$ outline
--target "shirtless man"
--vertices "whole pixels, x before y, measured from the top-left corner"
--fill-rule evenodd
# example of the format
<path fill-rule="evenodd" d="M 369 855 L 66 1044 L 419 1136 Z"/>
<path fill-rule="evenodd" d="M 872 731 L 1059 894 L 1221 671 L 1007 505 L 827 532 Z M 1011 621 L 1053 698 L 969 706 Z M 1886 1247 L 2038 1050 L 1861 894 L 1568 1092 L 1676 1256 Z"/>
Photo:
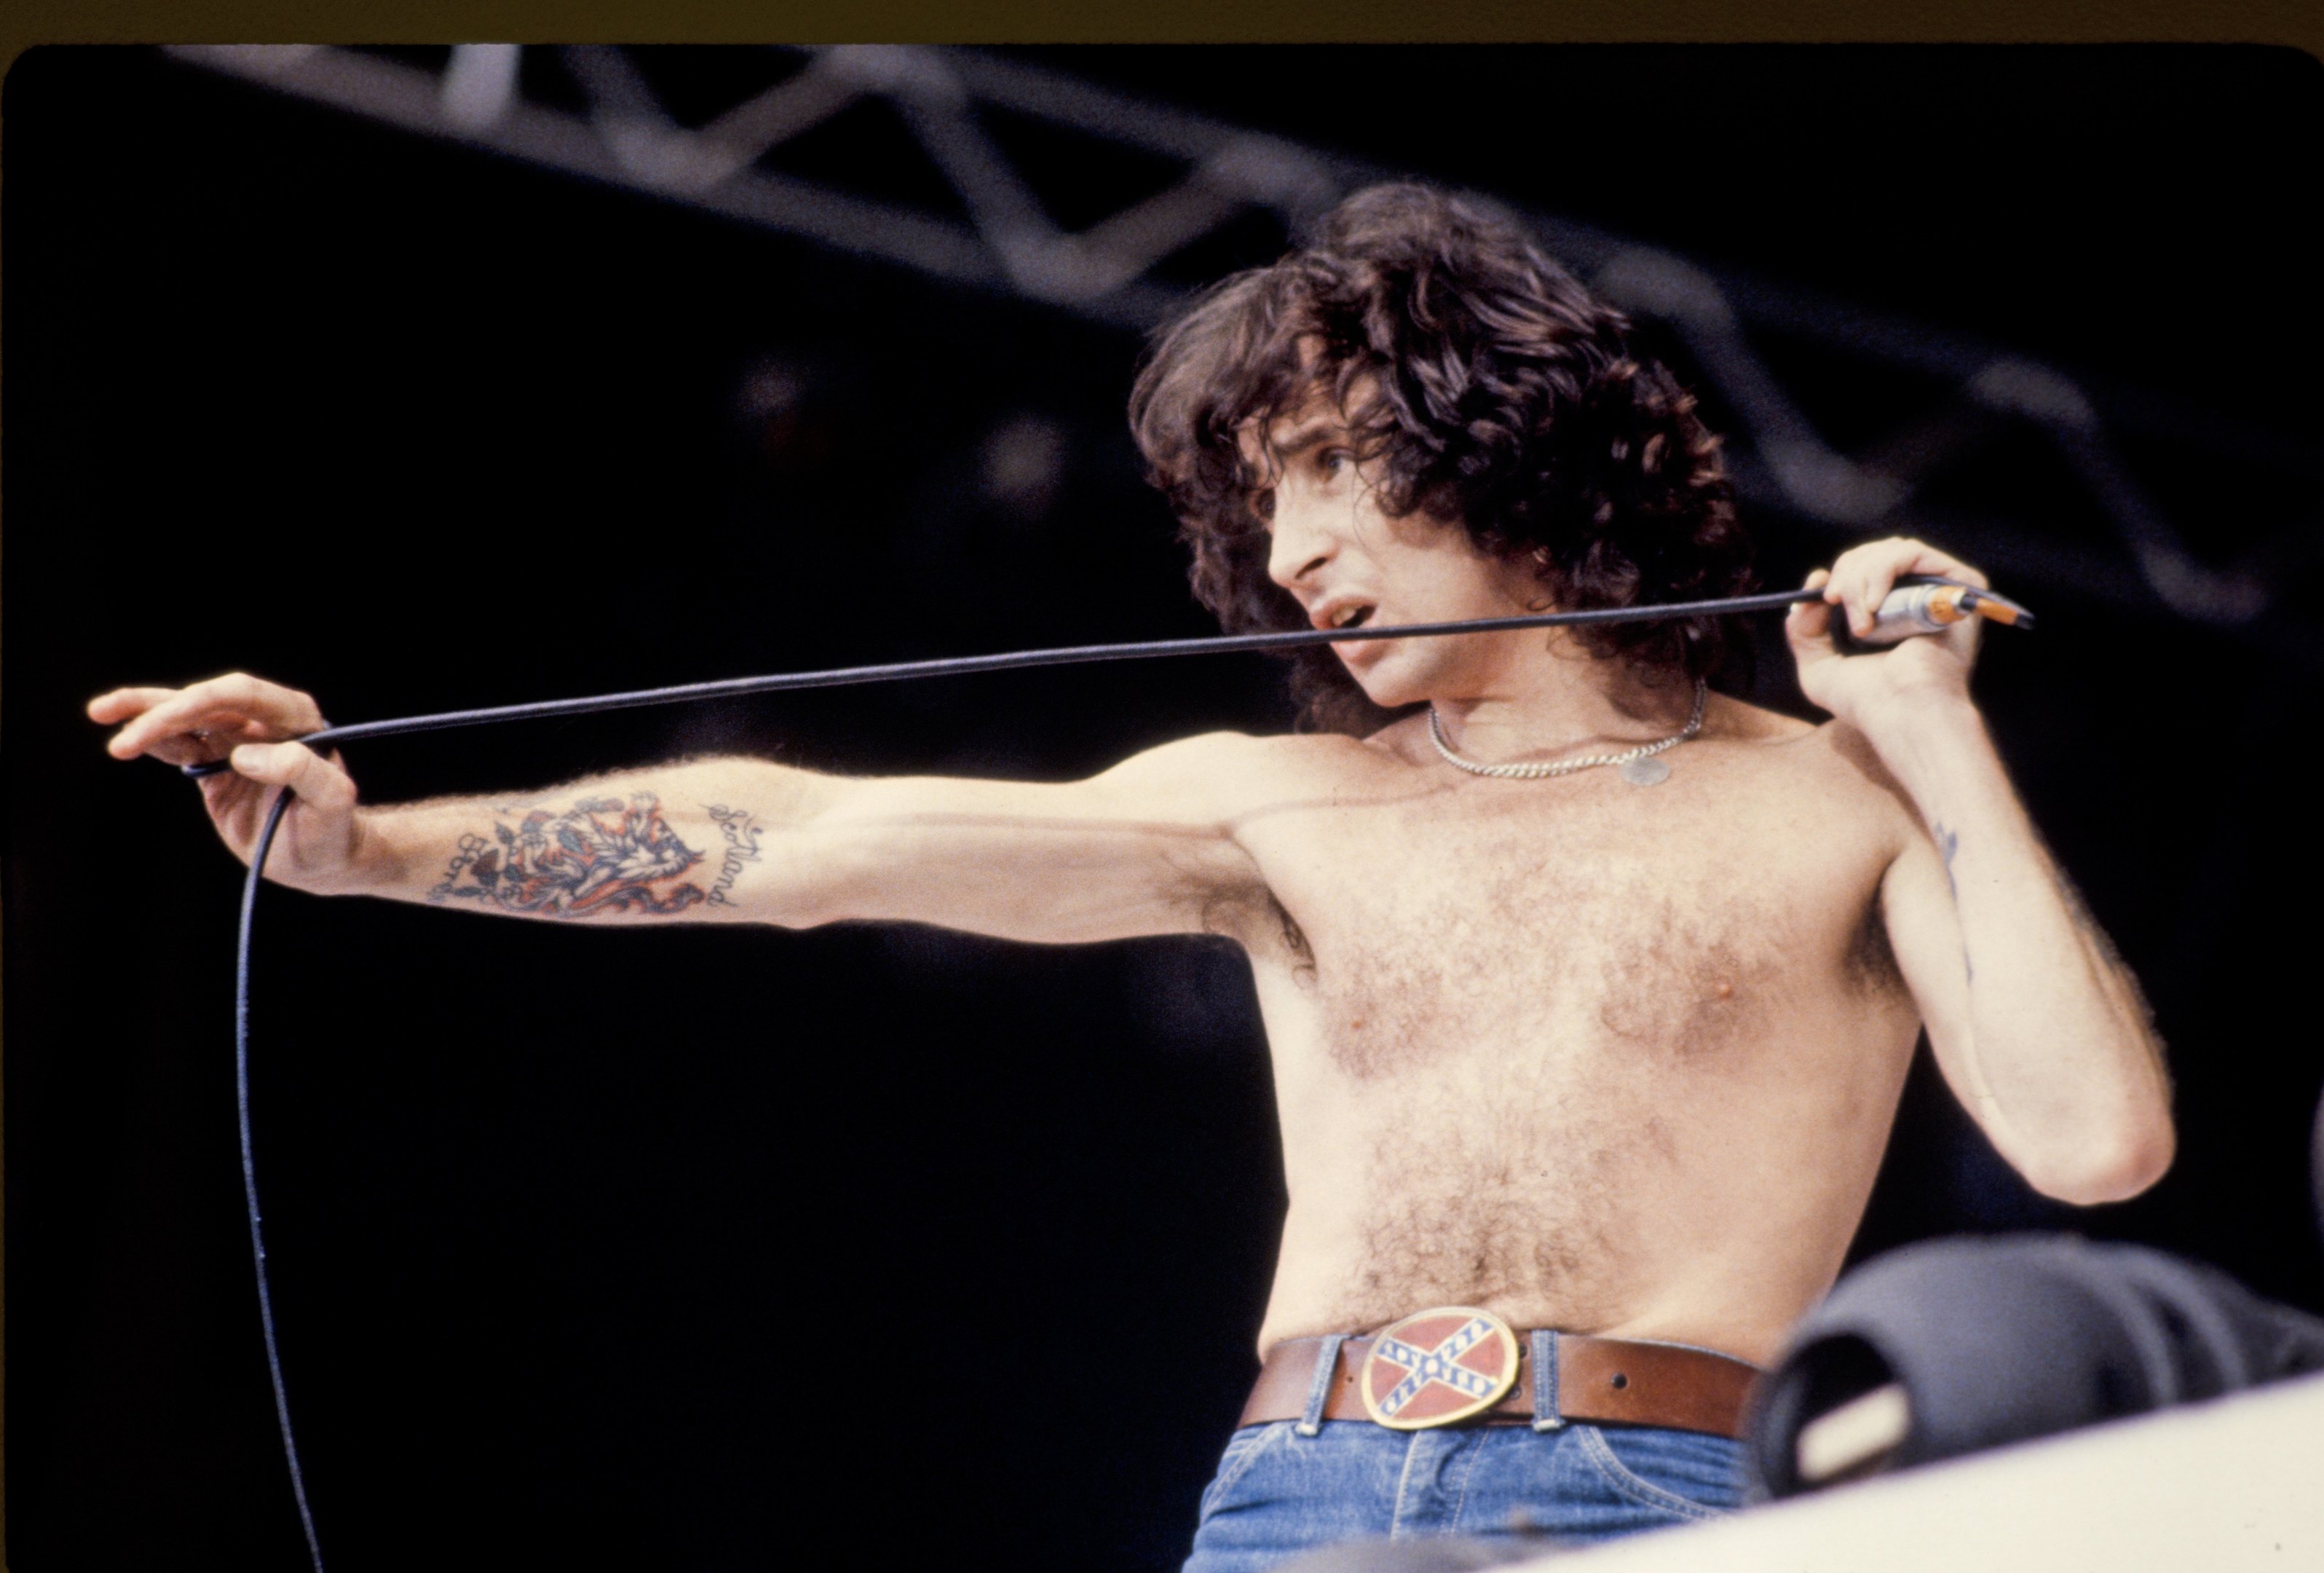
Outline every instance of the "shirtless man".
<path fill-rule="evenodd" d="M 1074 784 L 823 776 L 748 758 L 659 765 L 537 796 L 364 807 L 342 765 L 286 739 L 324 725 L 312 699 L 245 676 L 106 694 L 89 706 L 120 758 L 232 759 L 201 785 L 219 832 L 246 859 L 272 789 L 297 794 L 268 872 L 298 888 L 604 922 L 915 921 L 1040 943 L 1204 931 L 1234 938 L 1250 956 L 1271 1048 L 1290 1203 L 1259 1342 L 1267 1370 L 1208 1494 L 1191 1569 L 1252 1569 L 1343 1536 L 1541 1529 L 1584 1539 L 1710 1514 L 1733 1504 L 1735 1395 L 1836 1275 L 1873 1181 L 1917 1033 L 1998 1151 L 2043 1193 L 2081 1204 L 2129 1197 L 2165 1170 L 2173 1148 L 2163 1060 L 2132 979 L 2077 903 L 2018 804 L 1968 692 L 1975 622 L 1872 653 L 1840 654 L 1827 619 L 1864 625 L 1898 574 L 1978 575 L 1921 542 L 1889 539 L 1844 552 L 1786 626 L 1804 691 L 1833 718 L 1813 726 L 1702 689 L 1722 631 L 1710 621 L 1338 644 L 1303 670 L 1314 733 L 1189 737 Z M 1139 440 L 1196 546 L 1196 590 L 1234 625 L 1415 624 L 1731 592 L 1745 576 L 1718 452 L 1666 371 L 1635 357 L 1622 320 L 1507 227 L 1463 204 L 1408 186 L 1351 198 L 1309 249 L 1221 287 L 1160 338 L 1132 405 Z M 1341 1343 L 1441 1307 L 1391 1344 Z M 1514 761 L 1576 765 L 1527 778 L 1476 773 Z M 1590 763 L 1677 736 L 1643 766 Z"/>

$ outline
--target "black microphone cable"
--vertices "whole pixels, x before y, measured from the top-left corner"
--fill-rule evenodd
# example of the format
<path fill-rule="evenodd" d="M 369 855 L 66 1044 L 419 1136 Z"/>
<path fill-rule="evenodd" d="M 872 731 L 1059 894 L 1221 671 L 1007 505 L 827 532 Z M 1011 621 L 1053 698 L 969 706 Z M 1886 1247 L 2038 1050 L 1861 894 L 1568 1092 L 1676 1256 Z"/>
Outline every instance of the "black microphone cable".
<path fill-rule="evenodd" d="M 236 946 L 235 1042 L 236 1105 L 241 1161 L 265 1356 L 293 1494 L 315 1573 L 323 1573 L 322 1555 L 294 1438 L 278 1346 L 255 1173 L 250 1100 L 249 1041 L 252 941 L 256 901 L 265 861 L 293 795 L 286 789 L 278 789 L 255 843 L 240 903 Z"/>

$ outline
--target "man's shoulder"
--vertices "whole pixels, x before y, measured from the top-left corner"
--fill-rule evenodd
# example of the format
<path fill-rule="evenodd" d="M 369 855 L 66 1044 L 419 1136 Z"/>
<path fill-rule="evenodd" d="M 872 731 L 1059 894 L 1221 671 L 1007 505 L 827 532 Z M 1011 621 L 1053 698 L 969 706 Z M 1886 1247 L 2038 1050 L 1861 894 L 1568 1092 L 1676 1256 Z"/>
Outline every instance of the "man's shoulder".
<path fill-rule="evenodd" d="M 1907 819 L 1914 814 L 1908 800 L 1868 739 L 1854 727 L 1833 718 L 1809 719 L 1731 699 L 1717 710 L 1718 726 L 1705 726 L 1706 739 L 1735 745 L 1732 753 L 1794 805 L 1812 802 L 1820 813 L 1849 813 L 1886 820 Z"/>
<path fill-rule="evenodd" d="M 1743 745 L 1776 769 L 1826 769 L 1837 764 L 1861 771 L 1863 762 L 1874 759 L 1861 734 L 1831 717 L 1808 718 L 1730 696 L 1715 698 L 1702 734 L 1704 740 Z"/>
<path fill-rule="evenodd" d="M 1256 734 L 1220 731 L 1188 736 L 1150 747 L 1123 760 L 1099 779 L 1148 800 L 1167 800 L 1181 811 L 1200 817 L 1228 816 L 1250 804 L 1321 791 L 1332 792 L 1398 767 L 1398 756 L 1374 741 L 1329 734 Z"/>
<path fill-rule="evenodd" d="M 1223 730 L 1186 736 L 1150 747 L 1123 760 L 1108 773 L 1158 780 L 1221 781 L 1250 777 L 1278 780 L 1378 767 L 1389 758 L 1375 742 L 1333 734 L 1256 734 Z"/>

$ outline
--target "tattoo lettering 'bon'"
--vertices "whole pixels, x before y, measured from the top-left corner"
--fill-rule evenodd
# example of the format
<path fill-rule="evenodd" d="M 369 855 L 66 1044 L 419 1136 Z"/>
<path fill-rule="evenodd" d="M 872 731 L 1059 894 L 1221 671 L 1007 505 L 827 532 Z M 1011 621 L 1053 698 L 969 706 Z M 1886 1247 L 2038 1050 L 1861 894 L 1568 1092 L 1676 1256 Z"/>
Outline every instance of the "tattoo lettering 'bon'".
<path fill-rule="evenodd" d="M 493 840 L 475 834 L 464 835 L 441 882 L 429 892 L 429 901 L 474 900 L 521 914 L 569 918 L 626 912 L 664 915 L 680 912 L 710 898 L 696 884 L 678 882 L 704 856 L 683 843 L 664 820 L 658 798 L 641 791 L 624 802 L 613 799 L 584 800 L 561 815 L 540 809 L 528 813 L 514 828 L 496 823 Z"/>

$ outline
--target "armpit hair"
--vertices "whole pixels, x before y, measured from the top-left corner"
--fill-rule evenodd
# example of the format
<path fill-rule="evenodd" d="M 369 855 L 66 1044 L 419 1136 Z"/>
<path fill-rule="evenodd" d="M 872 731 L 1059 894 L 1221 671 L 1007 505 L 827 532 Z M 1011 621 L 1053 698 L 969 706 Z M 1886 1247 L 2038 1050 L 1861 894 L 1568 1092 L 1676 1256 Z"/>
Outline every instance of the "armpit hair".
<path fill-rule="evenodd" d="M 1845 960 L 1847 979 L 1865 994 L 1893 994 L 1906 986 L 1888 937 L 1884 902 L 1878 900 L 1868 903 Z"/>
<path fill-rule="evenodd" d="M 1199 921 L 1204 932 L 1232 939 L 1254 954 L 1274 954 L 1287 961 L 1295 973 L 1312 977 L 1316 971 L 1313 949 L 1298 922 L 1270 891 L 1262 886 L 1245 890 L 1213 890 L 1200 903 Z"/>

